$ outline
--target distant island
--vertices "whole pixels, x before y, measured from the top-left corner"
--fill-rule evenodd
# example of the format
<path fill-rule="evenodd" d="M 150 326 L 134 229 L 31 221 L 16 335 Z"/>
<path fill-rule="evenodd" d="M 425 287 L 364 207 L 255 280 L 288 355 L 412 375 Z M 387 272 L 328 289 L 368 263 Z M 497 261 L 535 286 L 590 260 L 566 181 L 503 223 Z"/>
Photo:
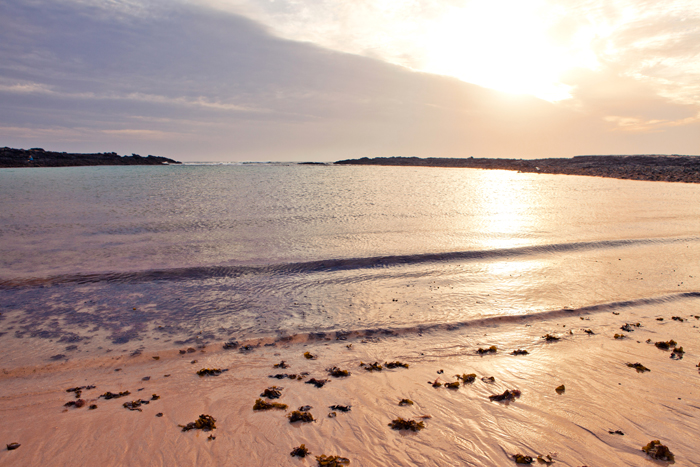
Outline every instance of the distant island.
<path fill-rule="evenodd" d="M 166 158 L 149 155 L 145 157 L 135 154 L 128 156 L 120 156 L 114 152 L 87 154 L 46 151 L 42 148 L 20 149 L 5 147 L 0 149 L 0 168 L 33 167 L 57 167 L 90 166 L 138 165 L 158 165 L 181 164 L 181 162 Z"/>
<path fill-rule="evenodd" d="M 580 175 L 634 180 L 700 183 L 700 156 L 674 155 L 587 155 L 568 158 L 531 159 L 451 158 L 384 157 L 342 160 L 334 163 L 341 165 L 419 166 L 424 167 L 449 167 L 508 170 L 533 173 Z"/>

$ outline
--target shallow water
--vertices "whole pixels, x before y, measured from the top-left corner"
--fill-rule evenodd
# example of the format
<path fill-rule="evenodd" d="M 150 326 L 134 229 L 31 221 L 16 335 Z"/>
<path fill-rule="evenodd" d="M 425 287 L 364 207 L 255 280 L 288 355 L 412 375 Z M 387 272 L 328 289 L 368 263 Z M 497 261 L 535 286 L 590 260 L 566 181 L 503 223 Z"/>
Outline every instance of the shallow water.
<path fill-rule="evenodd" d="M 100 167 L 0 170 L 0 193 L 4 206 L 0 214 L 0 343 L 7 367 L 141 349 L 155 349 L 262 337 L 270 339 L 333 332 L 420 332 L 426 328 L 462 326 L 483 318 L 543 313 L 596 306 L 631 306 L 655 301 L 697 300 L 700 271 L 700 185 L 458 169 L 394 167 L 352 167 L 252 164 L 235 166 Z"/>

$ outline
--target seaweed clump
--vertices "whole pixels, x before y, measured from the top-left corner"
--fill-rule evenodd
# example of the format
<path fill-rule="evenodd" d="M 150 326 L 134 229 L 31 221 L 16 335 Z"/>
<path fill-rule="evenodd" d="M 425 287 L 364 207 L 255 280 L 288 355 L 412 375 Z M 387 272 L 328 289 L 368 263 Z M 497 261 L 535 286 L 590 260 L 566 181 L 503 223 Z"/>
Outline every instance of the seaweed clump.
<path fill-rule="evenodd" d="M 477 375 L 473 373 L 471 374 L 464 374 L 460 376 L 456 376 L 462 380 L 464 384 L 469 384 L 473 383 L 476 379 Z"/>
<path fill-rule="evenodd" d="M 623 339 L 627 337 L 625 335 L 616 333 L 615 335 L 614 333 L 614 339 Z"/>
<path fill-rule="evenodd" d="M 651 370 L 646 367 L 640 363 L 627 363 L 627 367 L 633 368 L 639 373 L 648 372 Z"/>
<path fill-rule="evenodd" d="M 560 340 L 560 338 L 550 334 L 548 333 L 541 337 L 547 342 L 552 342 Z"/>
<path fill-rule="evenodd" d="M 287 416 L 290 422 L 293 423 L 298 421 L 307 423 L 315 421 L 312 414 L 307 411 L 303 411 L 297 410 L 293 411 Z"/>
<path fill-rule="evenodd" d="M 675 457 L 668 447 L 664 445 L 658 440 L 652 440 L 645 446 L 641 448 L 647 455 L 653 459 L 658 460 L 673 462 L 675 461 Z"/>
<path fill-rule="evenodd" d="M 253 408 L 254 411 L 263 411 L 273 409 L 280 409 L 285 410 L 289 407 L 285 404 L 274 402 L 267 402 L 260 398 L 255 401 Z"/>
<path fill-rule="evenodd" d="M 292 374 L 277 374 L 275 375 L 270 375 L 268 376 L 269 378 L 282 379 L 286 378 L 294 380 L 299 380 L 303 379 L 302 375 Z"/>
<path fill-rule="evenodd" d="M 317 356 L 307 351 L 303 355 L 306 359 L 313 360 L 317 359 Z"/>
<path fill-rule="evenodd" d="M 279 362 L 281 363 L 274 364 L 273 367 L 276 368 L 280 368 L 284 369 L 289 368 L 289 365 L 283 360 Z"/>
<path fill-rule="evenodd" d="M 678 360 L 682 359 L 685 352 L 684 353 L 683 347 L 677 347 L 675 348 L 674 348 L 671 354 L 670 358 Z"/>
<path fill-rule="evenodd" d="M 659 349 L 664 350 L 669 350 L 677 345 L 677 342 L 672 339 L 668 341 L 663 341 L 655 342 L 655 346 Z"/>
<path fill-rule="evenodd" d="M 315 386 L 317 388 L 321 388 L 330 380 L 323 379 L 319 380 L 314 378 L 311 378 L 311 379 L 305 382 L 305 384 L 311 384 Z"/>
<path fill-rule="evenodd" d="M 360 366 L 361 368 L 362 366 L 365 370 L 370 371 L 382 371 L 383 368 L 382 365 L 377 362 L 375 362 L 371 364 L 366 364 L 362 362 L 361 361 Z"/>
<path fill-rule="evenodd" d="M 641 323 L 632 324 L 628 323 L 627 323 L 620 328 L 620 329 L 626 332 L 632 332 L 635 330 L 631 328 L 633 327 L 641 327 Z"/>
<path fill-rule="evenodd" d="M 303 458 L 307 456 L 310 452 L 305 446 L 305 444 L 301 444 L 300 446 L 293 449 L 290 454 L 293 457 L 298 457 Z"/>
<path fill-rule="evenodd" d="M 199 429 L 206 432 L 217 428 L 215 424 L 216 419 L 209 415 L 205 414 L 201 414 L 195 422 L 191 422 L 186 425 L 177 425 L 181 427 L 183 432 L 188 431 L 194 429 Z"/>
<path fill-rule="evenodd" d="M 260 393 L 260 397 L 265 397 L 269 399 L 277 399 L 281 397 L 282 393 L 281 394 L 282 387 L 273 386 L 265 389 L 261 395 Z"/>
<path fill-rule="evenodd" d="M 327 370 L 330 376 L 337 377 L 345 377 L 350 376 L 351 373 L 347 370 L 343 370 L 335 366 L 328 369 Z"/>
<path fill-rule="evenodd" d="M 409 364 L 398 361 L 393 361 L 395 362 L 385 362 L 384 365 L 387 368 L 392 369 L 401 367 L 404 368 L 409 368 Z"/>
<path fill-rule="evenodd" d="M 445 387 L 449 389 L 458 389 L 460 384 L 459 381 L 454 381 L 456 382 L 445 383 Z"/>
<path fill-rule="evenodd" d="M 89 385 L 87 386 L 74 387 L 72 388 L 66 389 L 66 392 L 72 392 L 76 395 L 75 396 L 76 399 L 80 399 L 83 390 L 86 390 L 93 389 L 97 386 L 93 385 Z"/>
<path fill-rule="evenodd" d="M 392 429 L 397 430 L 405 430 L 418 431 L 425 428 L 424 422 L 422 421 L 417 422 L 411 419 L 404 419 L 400 417 L 388 424 Z"/>
<path fill-rule="evenodd" d="M 343 465 L 347 465 L 351 462 L 349 459 L 338 456 L 330 456 L 323 455 L 319 456 L 315 456 L 319 467 L 337 467 Z"/>
<path fill-rule="evenodd" d="M 63 405 L 66 407 L 73 407 L 80 408 L 84 406 L 86 402 L 82 399 L 79 399 L 75 401 L 70 401 Z"/>
<path fill-rule="evenodd" d="M 526 350 L 518 349 L 511 352 L 511 355 L 527 355 L 530 353 Z"/>
<path fill-rule="evenodd" d="M 484 348 L 480 348 L 476 351 L 480 355 L 482 355 L 490 353 L 496 353 L 497 351 L 497 347 L 494 345 L 491 346 L 485 349 Z"/>
<path fill-rule="evenodd" d="M 224 372 L 228 371 L 228 369 L 208 368 L 203 368 L 196 372 L 200 377 L 207 376 L 218 376 Z"/>
<path fill-rule="evenodd" d="M 414 403 L 412 400 L 408 399 L 402 399 L 398 404 L 399 406 L 403 406 L 414 405 Z"/>
<path fill-rule="evenodd" d="M 335 411 L 348 412 L 351 410 L 351 406 L 337 405 L 336 405 L 329 406 L 330 409 Z"/>
<path fill-rule="evenodd" d="M 556 393 L 560 395 L 565 393 L 565 385 L 562 384 L 556 388 L 555 389 Z"/>
<path fill-rule="evenodd" d="M 517 454 L 513 455 L 513 457 L 517 465 L 518 464 L 532 464 L 534 460 L 531 456 L 528 456 L 520 454 Z"/>
<path fill-rule="evenodd" d="M 97 397 L 101 397 L 107 400 L 115 398 L 118 398 L 130 395 L 130 391 L 125 391 L 116 393 L 112 393 L 108 391 L 108 392 L 105 393 Z"/>
<path fill-rule="evenodd" d="M 124 407 L 132 411 L 137 411 L 141 412 L 142 411 L 141 406 L 149 404 L 149 401 L 139 399 L 134 401 L 124 403 L 123 406 Z"/>
<path fill-rule="evenodd" d="M 515 389 L 513 390 L 508 390 L 504 391 L 504 393 L 496 395 L 489 396 L 490 401 L 513 401 L 518 398 L 522 395 L 520 390 Z"/>

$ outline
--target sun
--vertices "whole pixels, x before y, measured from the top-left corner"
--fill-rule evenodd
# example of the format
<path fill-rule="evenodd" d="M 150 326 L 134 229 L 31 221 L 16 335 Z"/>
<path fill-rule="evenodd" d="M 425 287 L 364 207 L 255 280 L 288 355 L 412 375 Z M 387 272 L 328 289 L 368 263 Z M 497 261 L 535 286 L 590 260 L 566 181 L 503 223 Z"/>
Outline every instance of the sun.
<path fill-rule="evenodd" d="M 451 8 L 440 19 L 436 20 L 424 36 L 422 46 L 425 52 L 424 71 L 452 76 L 464 81 L 510 93 L 529 94 L 551 101 L 561 100 L 570 97 L 568 87 L 559 81 L 561 74 L 567 70 L 579 66 L 594 67 L 596 59 L 590 48 L 590 32 L 581 26 L 567 36 L 565 41 L 559 40 L 551 31 L 561 19 L 561 15 L 540 0 L 492 0 L 488 2 L 472 1 L 464 6 Z"/>

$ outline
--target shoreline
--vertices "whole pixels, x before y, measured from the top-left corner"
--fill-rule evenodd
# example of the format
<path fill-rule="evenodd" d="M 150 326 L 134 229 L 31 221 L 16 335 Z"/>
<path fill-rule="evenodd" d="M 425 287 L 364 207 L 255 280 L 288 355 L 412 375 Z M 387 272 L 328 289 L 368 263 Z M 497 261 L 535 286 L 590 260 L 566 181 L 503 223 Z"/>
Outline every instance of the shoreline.
<path fill-rule="evenodd" d="M 552 317 L 526 323 L 493 323 L 450 331 L 429 331 L 419 335 L 362 337 L 301 343 L 278 343 L 249 350 L 224 349 L 218 344 L 181 354 L 177 349 L 96 359 L 89 365 L 76 361 L 24 369 L 21 375 L 0 375 L 0 415 L 20 422 L 0 427 L 0 439 L 22 445 L 14 451 L 0 450 L 0 462 L 19 466 L 44 464 L 57 465 L 246 465 L 315 466 L 314 456 L 337 455 L 350 459 L 350 465 L 516 465 L 512 455 L 540 456 L 551 456 L 557 466 L 640 465 L 651 461 L 640 448 L 657 438 L 674 453 L 676 465 L 696 465 L 700 462 L 694 440 L 700 426 L 700 393 L 697 389 L 700 300 L 691 299 L 680 302 L 642 305 L 627 309 Z M 272 401 L 289 405 L 287 410 L 253 411 L 253 404 L 265 387 L 282 386 L 282 397 Z M 195 420 L 202 413 L 216 418 L 216 430 L 183 432 L 178 426 Z M 424 421 L 424 431 L 392 430 L 387 424 L 398 417 Z M 312 405 L 313 423 L 290 423 L 285 416 L 302 405 Z M 652 342 L 674 339 L 686 352 L 676 361 Z M 367 372 L 359 363 L 397 361 L 408 363 L 409 367 Z M 457 381 L 453 375 L 475 373 L 478 379 L 454 389 L 444 388 L 444 383 Z M 96 385 L 83 391 L 84 408 L 63 407 L 76 398 L 69 388 Z M 517 388 L 522 395 L 511 402 L 491 401 L 489 397 Z M 153 393 L 161 397 L 135 411 L 127 410 L 122 403 L 150 399 Z M 290 456 L 291 449 L 305 443 L 312 455 L 303 460 Z M 217 377 L 199 377 L 195 372 L 203 368 L 229 369 Z M 303 380 L 275 379 L 269 375 L 307 372 Z M 106 392 L 130 391 L 130 395 L 111 401 L 97 396 Z M 331 377 L 326 370 L 334 366 L 351 371 L 348 377 Z M 336 403 L 352 407 L 349 412 L 328 416 Z M 652 371 L 639 373 L 626 364 L 640 362 Z M 304 383 L 310 378 L 329 380 L 322 388 Z M 398 406 L 403 397 L 414 401 L 414 406 Z M 626 323 L 639 323 L 629 331 L 620 330 Z M 272 368 L 284 359 L 289 369 Z M 542 337 L 549 334 L 560 338 L 550 343 Z M 495 352 L 478 353 L 492 345 L 498 347 Z M 529 355 L 510 355 L 515 350 L 527 350 Z M 565 392 L 554 391 L 563 383 Z M 480 380 L 493 375 L 494 382 Z M 304 358 L 307 351 L 317 358 Z"/>
<path fill-rule="evenodd" d="M 467 168 L 515 171 L 529 173 L 575 175 L 646 181 L 658 181 L 692 183 L 700 183 L 700 156 L 664 155 L 599 155 L 594 156 L 577 156 L 572 158 L 526 159 L 456 158 L 385 157 L 353 159 L 337 161 L 334 165 L 368 165 L 391 166 L 460 168 Z"/>

